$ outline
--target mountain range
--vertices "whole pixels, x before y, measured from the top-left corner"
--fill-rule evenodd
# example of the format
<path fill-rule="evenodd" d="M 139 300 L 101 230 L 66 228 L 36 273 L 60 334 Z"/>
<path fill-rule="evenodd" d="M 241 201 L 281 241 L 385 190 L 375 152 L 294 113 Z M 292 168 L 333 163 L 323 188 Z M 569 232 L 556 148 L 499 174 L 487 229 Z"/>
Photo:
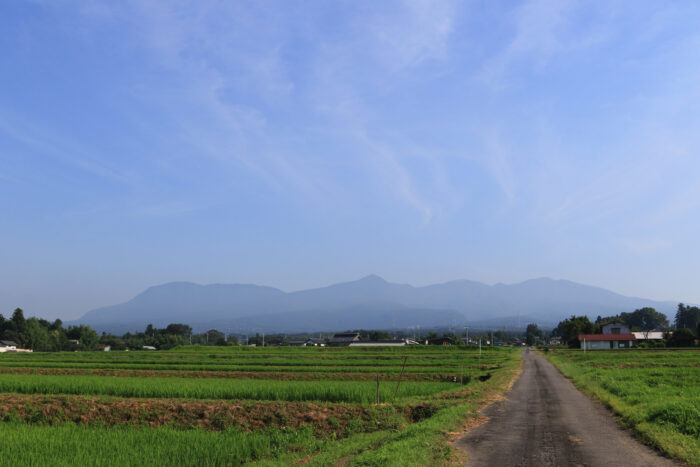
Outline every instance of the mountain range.
<path fill-rule="evenodd" d="M 215 328 L 233 333 L 341 331 L 351 329 L 381 329 L 446 327 L 467 325 L 477 328 L 523 327 L 531 321 L 549 328 L 570 315 L 609 316 L 647 306 L 671 316 L 678 303 L 623 296 L 608 290 L 567 281 L 542 278 L 509 285 L 503 284 L 487 285 L 476 281 L 460 280 L 420 287 L 388 282 L 375 274 L 359 280 L 288 293 L 276 288 L 249 284 L 224 284 L 200 285 L 188 282 L 172 282 L 150 288 L 127 302 L 90 311 L 71 324 L 87 324 L 98 330 L 118 333 L 143 330 L 149 323 L 161 328 L 170 323 L 187 323 L 197 332 Z"/>

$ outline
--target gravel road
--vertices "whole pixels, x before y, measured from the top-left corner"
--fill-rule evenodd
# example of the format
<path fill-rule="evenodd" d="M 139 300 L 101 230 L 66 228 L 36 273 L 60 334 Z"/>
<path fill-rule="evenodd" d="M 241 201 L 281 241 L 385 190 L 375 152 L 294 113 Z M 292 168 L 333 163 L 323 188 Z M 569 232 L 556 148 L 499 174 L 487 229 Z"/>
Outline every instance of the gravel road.
<path fill-rule="evenodd" d="M 610 412 L 584 395 L 551 364 L 543 357 L 528 349 L 523 352 L 524 361 L 521 375 L 503 401 L 488 407 L 483 414 L 491 418 L 486 424 L 476 427 L 454 444 L 468 452 L 468 466 L 664 466 L 678 465 L 636 441 L 630 434 L 619 427 Z"/>

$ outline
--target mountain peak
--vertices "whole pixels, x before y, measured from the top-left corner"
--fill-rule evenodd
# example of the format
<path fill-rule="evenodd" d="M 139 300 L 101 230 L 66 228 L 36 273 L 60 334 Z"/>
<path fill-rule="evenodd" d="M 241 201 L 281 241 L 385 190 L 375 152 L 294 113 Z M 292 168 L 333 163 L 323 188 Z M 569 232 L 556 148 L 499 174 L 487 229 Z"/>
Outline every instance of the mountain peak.
<path fill-rule="evenodd" d="M 151 288 L 127 302 L 88 312 L 79 322 L 97 327 L 101 330 L 119 327 L 128 330 L 143 329 L 149 322 L 159 327 L 174 322 L 187 323 L 197 329 L 210 329 L 214 326 L 236 329 L 240 332 L 263 329 L 288 330 L 334 330 L 372 326 L 386 328 L 437 325 L 455 326 L 468 320 L 476 322 L 498 319 L 510 320 L 514 315 L 543 322 L 555 323 L 569 315 L 610 316 L 650 305 L 663 313 L 672 313 L 676 304 L 622 296 L 607 290 L 558 279 L 540 278 L 516 284 L 499 284 L 492 286 L 464 280 L 419 287 L 388 282 L 376 274 L 371 274 L 354 281 L 339 283 L 320 288 L 287 293 L 271 287 L 241 284 L 215 284 L 206 286 L 183 282 L 174 282 Z"/>
<path fill-rule="evenodd" d="M 387 283 L 387 281 L 381 277 L 375 274 L 370 274 L 358 280 L 358 282 L 371 283 Z"/>

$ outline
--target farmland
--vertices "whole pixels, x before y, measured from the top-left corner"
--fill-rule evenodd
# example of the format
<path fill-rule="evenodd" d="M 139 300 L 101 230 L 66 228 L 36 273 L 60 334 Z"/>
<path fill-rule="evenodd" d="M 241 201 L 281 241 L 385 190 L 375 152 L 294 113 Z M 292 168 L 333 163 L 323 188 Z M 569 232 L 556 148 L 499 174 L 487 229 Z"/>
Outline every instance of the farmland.
<path fill-rule="evenodd" d="M 426 346 L 393 348 L 187 347 L 159 352 L 67 352 L 0 355 L 0 453 L 5 463 L 69 465 L 81 464 L 102 465 L 169 464 L 192 465 L 289 465 L 297 462 L 315 465 L 380 465 L 409 463 L 448 464 L 459 456 L 449 445 L 450 432 L 459 432 L 485 402 L 496 398 L 514 378 L 519 366 L 519 353 L 511 349 L 485 349 L 481 355 L 475 348 Z"/>
<path fill-rule="evenodd" d="M 582 352 L 578 350 L 567 351 L 561 350 L 544 353 L 579 389 L 603 403 L 619 416 L 622 424 L 633 431 L 640 439 L 670 456 L 680 459 L 691 465 L 700 465 L 700 352 L 696 350 L 638 350 Z"/>

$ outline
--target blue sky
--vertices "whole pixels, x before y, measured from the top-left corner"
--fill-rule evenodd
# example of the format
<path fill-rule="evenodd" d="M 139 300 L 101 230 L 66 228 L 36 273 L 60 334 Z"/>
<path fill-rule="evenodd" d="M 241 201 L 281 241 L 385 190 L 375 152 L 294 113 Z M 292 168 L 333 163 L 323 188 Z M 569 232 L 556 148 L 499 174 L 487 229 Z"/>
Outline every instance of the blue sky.
<path fill-rule="evenodd" d="M 130 1 L 8 1 L 0 3 L 0 314 L 21 306 L 27 314 L 70 319 L 95 307 L 124 301 L 151 285 L 179 279 L 203 283 L 258 283 L 293 290 L 378 274 L 391 281 L 420 285 L 460 278 L 507 283 L 545 276 L 602 286 L 627 295 L 700 303 L 697 266 L 700 262 L 700 8 L 697 2 L 617 1 L 328 2 Z"/>

